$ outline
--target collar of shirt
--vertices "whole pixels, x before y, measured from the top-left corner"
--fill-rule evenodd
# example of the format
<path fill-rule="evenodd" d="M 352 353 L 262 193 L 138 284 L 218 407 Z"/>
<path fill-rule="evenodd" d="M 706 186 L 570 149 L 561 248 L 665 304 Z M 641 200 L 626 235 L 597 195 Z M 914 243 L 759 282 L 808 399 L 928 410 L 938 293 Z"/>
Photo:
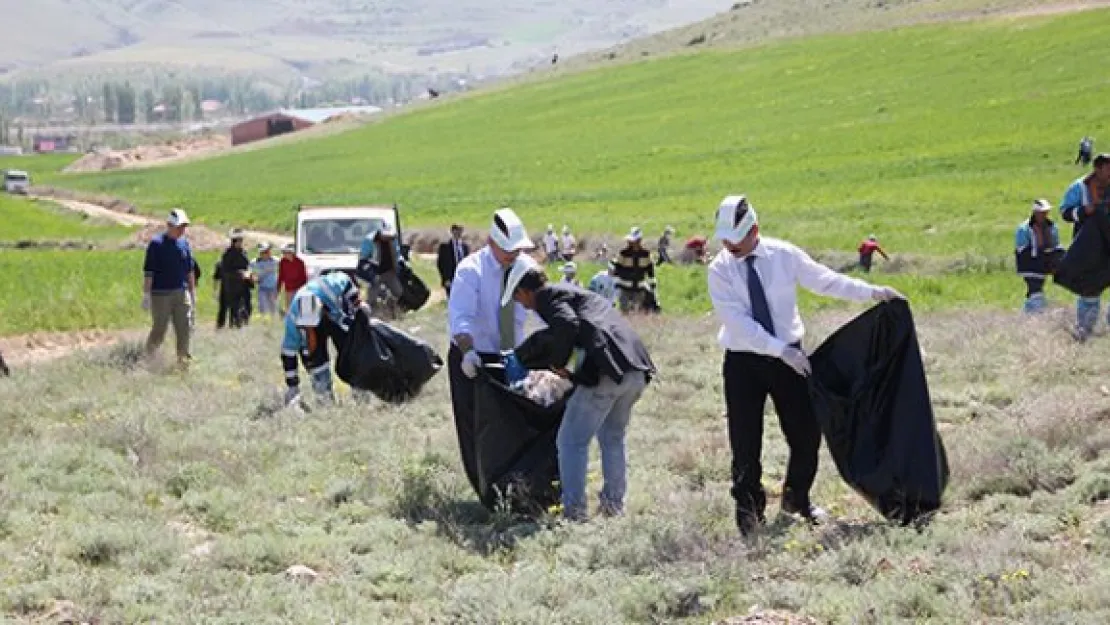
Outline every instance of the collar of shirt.
<path fill-rule="evenodd" d="M 476 351 L 496 354 L 499 350 L 499 313 L 504 269 L 497 261 L 489 247 L 485 246 L 475 254 L 465 258 L 457 270 L 448 303 L 448 321 L 450 335 L 468 334 L 472 337 Z M 515 336 L 517 345 L 524 339 L 524 328 L 528 313 L 522 306 L 514 303 L 515 321 Z"/>

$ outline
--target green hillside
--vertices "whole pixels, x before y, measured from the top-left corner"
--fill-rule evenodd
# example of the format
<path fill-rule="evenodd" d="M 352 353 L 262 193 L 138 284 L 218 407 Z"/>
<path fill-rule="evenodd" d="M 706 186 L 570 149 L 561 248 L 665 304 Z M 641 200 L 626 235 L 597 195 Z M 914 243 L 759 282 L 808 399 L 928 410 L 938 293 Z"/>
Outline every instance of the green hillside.
<path fill-rule="evenodd" d="M 620 233 L 636 222 L 653 232 L 670 222 L 683 234 L 705 230 L 717 200 L 728 192 L 748 192 L 771 231 L 817 249 L 851 249 L 862 235 L 877 231 L 893 251 L 948 255 L 1006 255 L 1012 230 L 1033 197 L 1059 198 L 1065 185 L 1081 171 L 1071 164 L 1076 141 L 1083 133 L 1104 134 L 1110 82 L 1085 63 L 1079 51 L 1100 48 L 1110 27 L 1110 11 L 1098 11 L 1068 16 L 934 26 L 848 36 L 830 36 L 729 52 L 710 52 L 590 72 L 486 95 L 393 118 L 345 135 L 174 167 L 67 178 L 65 184 L 127 197 L 154 213 L 179 204 L 202 221 L 290 229 L 296 202 L 353 202 L 395 200 L 404 206 L 407 225 L 443 227 L 456 219 L 481 228 L 494 206 L 512 204 L 536 232 L 548 221 L 571 223 L 580 231 Z"/>
<path fill-rule="evenodd" d="M 21 241 L 73 240 L 92 241 L 123 238 L 131 231 L 127 228 L 102 222 L 66 211 L 49 202 L 42 202 L 0 194 L 0 246 Z"/>

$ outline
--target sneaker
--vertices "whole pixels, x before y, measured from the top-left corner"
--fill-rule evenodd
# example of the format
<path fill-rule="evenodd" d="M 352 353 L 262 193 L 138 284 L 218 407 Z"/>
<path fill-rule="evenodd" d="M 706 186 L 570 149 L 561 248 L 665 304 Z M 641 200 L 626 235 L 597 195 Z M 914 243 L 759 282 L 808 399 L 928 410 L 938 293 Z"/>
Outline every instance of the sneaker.
<path fill-rule="evenodd" d="M 825 510 L 809 502 L 800 505 L 789 500 L 783 500 L 781 509 L 783 513 L 799 516 L 812 524 L 821 524 L 827 522 L 829 515 Z"/>

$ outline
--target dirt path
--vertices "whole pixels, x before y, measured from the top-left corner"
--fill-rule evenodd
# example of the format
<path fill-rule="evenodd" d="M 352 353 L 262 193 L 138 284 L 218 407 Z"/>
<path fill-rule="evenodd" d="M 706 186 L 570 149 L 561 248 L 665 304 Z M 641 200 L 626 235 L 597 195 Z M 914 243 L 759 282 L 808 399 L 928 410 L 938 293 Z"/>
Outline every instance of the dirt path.
<path fill-rule="evenodd" d="M 1049 4 L 1006 12 L 1002 15 L 1009 18 L 1019 18 L 1043 16 L 1057 15 L 1110 7 L 1110 0 L 1093 0 L 1095 1 L 1076 2 L 1072 2 Z"/>
<path fill-rule="evenodd" d="M 110 221 L 127 227 L 160 228 L 164 225 L 161 220 L 146 215 L 113 210 L 99 205 L 81 201 L 54 197 L 47 195 L 34 196 L 55 203 L 67 209 L 94 217 Z M 226 234 L 198 224 L 191 227 L 188 237 L 198 250 L 221 249 L 227 245 Z M 244 230 L 246 240 L 253 242 L 268 241 L 278 246 L 293 243 L 293 237 L 276 233 L 251 230 Z"/>
<path fill-rule="evenodd" d="M 69 355 L 79 351 L 111 346 L 123 340 L 140 340 L 146 335 L 146 330 L 131 329 L 127 330 L 88 330 L 69 332 L 39 332 L 23 335 L 0 337 L 0 350 L 6 362 L 14 369 L 31 364 L 40 363 Z"/>

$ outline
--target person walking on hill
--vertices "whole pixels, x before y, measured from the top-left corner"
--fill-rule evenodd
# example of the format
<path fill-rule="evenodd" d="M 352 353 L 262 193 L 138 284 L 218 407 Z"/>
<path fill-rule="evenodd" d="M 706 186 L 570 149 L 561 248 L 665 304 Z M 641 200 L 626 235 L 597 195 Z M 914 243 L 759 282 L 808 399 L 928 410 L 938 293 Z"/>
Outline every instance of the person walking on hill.
<path fill-rule="evenodd" d="M 244 250 L 244 233 L 237 227 L 229 232 L 229 244 L 218 262 L 213 275 L 214 286 L 218 289 L 218 299 L 219 303 L 216 326 L 218 330 L 228 325 L 233 328 L 239 328 L 246 324 L 249 313 L 250 295 L 247 282 L 250 278 L 250 262 Z"/>
<path fill-rule="evenodd" d="M 868 238 L 861 243 L 858 249 L 859 257 L 859 265 L 864 272 L 869 273 L 872 267 L 873 255 L 877 253 L 882 256 L 884 260 L 889 261 L 889 258 L 880 245 L 876 236 L 872 233 Z"/>
<path fill-rule="evenodd" d="M 497 362 L 502 351 L 515 348 L 522 341 L 527 311 L 521 306 L 512 302 L 501 304 L 507 271 L 522 253 L 535 248 L 522 222 L 512 209 L 502 208 L 494 213 L 486 245 L 462 260 L 456 271 L 448 304 L 448 331 L 451 343 L 447 360 L 452 407 L 464 466 L 468 479 L 475 490 L 479 491 L 476 458 L 473 446 L 475 430 L 475 379 L 484 363 Z"/>
<path fill-rule="evenodd" d="M 258 290 L 258 310 L 261 315 L 271 316 L 277 312 L 278 283 L 278 260 L 272 256 L 272 245 L 268 242 L 259 243 L 259 256 L 251 263 L 251 270 L 257 282 Z"/>
<path fill-rule="evenodd" d="M 1094 158 L 1092 172 L 1074 181 L 1068 188 L 1060 205 L 1060 211 L 1062 219 L 1073 224 L 1072 240 L 1076 237 L 1086 218 L 1098 210 L 1106 210 L 1107 201 L 1110 196 L 1110 154 L 1103 153 Z M 1086 340 L 1092 333 L 1098 321 L 1101 297 L 1077 297 L 1075 337 L 1081 341 Z"/>
<path fill-rule="evenodd" d="M 307 283 L 307 268 L 303 260 L 296 255 L 294 245 L 290 243 L 282 247 L 282 257 L 278 265 L 278 277 L 279 293 L 283 293 L 283 312 L 289 309 L 293 295 Z"/>
<path fill-rule="evenodd" d="M 1028 314 L 1041 312 L 1046 306 L 1044 291 L 1044 285 L 1047 275 L 1051 274 L 1055 263 L 1065 250 L 1061 245 L 1057 226 L 1047 217 L 1051 210 L 1051 205 L 1047 200 L 1039 199 L 1033 203 L 1032 215 L 1018 226 L 1015 237 L 1016 270 L 1024 280 L 1027 287 L 1023 311 Z"/>
<path fill-rule="evenodd" d="M 1079 148 L 1075 164 L 1082 164 L 1085 166 L 1091 162 L 1094 145 L 1094 140 L 1088 136 L 1084 136 L 1079 143 Z"/>
<path fill-rule="evenodd" d="M 175 335 L 177 360 L 180 367 L 187 367 L 191 358 L 190 349 L 191 330 L 189 326 L 190 307 L 195 303 L 195 279 L 192 250 L 184 237 L 190 221 L 184 210 L 172 209 L 167 218 L 167 230 L 153 237 L 145 251 L 142 309 L 151 311 L 152 327 L 147 339 L 145 350 L 148 357 L 152 356 L 164 340 L 168 327 L 172 323 Z"/>
<path fill-rule="evenodd" d="M 656 368 L 643 342 L 626 319 L 614 309 L 610 302 L 595 294 L 563 283 L 550 285 L 545 274 L 530 257 L 522 256 L 516 260 L 508 276 L 501 302 L 505 306 L 513 300 L 539 316 L 547 324 L 510 352 L 527 369 L 551 369 L 574 382 L 576 387 L 567 402 L 564 416 L 557 435 L 558 462 L 564 518 L 577 521 L 587 520 L 588 507 L 586 494 L 589 447 L 595 435 L 600 445 L 604 485 L 599 495 L 601 513 L 606 516 L 622 515 L 627 488 L 625 439 L 633 407 L 640 399 Z M 573 371 L 568 371 L 572 355 L 574 359 Z"/>
<path fill-rule="evenodd" d="M 673 227 L 667 225 L 663 234 L 658 241 L 657 250 L 657 265 L 661 265 L 673 262 L 670 256 L 670 247 L 672 243 L 672 237 L 675 231 Z"/>
<path fill-rule="evenodd" d="M 723 368 L 724 391 L 732 459 L 732 494 L 736 507 L 736 521 L 742 534 L 747 534 L 765 522 L 766 495 L 761 482 L 761 456 L 765 401 L 770 394 L 790 451 L 781 504 L 783 512 L 817 522 L 828 515 L 810 500 L 810 490 L 816 475 L 821 434 L 811 401 L 806 377 L 810 374 L 810 365 L 801 343 L 805 330 L 795 301 L 798 284 L 815 293 L 854 301 L 885 300 L 903 297 L 892 288 L 873 286 L 861 280 L 842 275 L 814 261 L 806 252 L 788 242 L 761 236 L 756 211 L 744 195 L 726 196 L 717 209 L 715 237 L 724 245 L 708 267 L 708 290 L 716 314 L 722 325 L 717 337 L 725 353 Z"/>
<path fill-rule="evenodd" d="M 463 228 L 460 224 L 451 225 L 451 238 L 439 245 L 437 256 L 437 267 L 442 285 L 448 297 L 450 296 L 451 284 L 458 266 L 465 257 L 469 255 L 470 247 L 462 240 Z"/>
<path fill-rule="evenodd" d="M 620 250 L 614 262 L 616 267 L 615 281 L 619 294 L 619 305 L 622 313 L 637 312 L 650 310 L 656 287 L 655 273 L 650 251 L 642 246 L 642 229 L 634 226 L 625 238 L 626 246 Z"/>

